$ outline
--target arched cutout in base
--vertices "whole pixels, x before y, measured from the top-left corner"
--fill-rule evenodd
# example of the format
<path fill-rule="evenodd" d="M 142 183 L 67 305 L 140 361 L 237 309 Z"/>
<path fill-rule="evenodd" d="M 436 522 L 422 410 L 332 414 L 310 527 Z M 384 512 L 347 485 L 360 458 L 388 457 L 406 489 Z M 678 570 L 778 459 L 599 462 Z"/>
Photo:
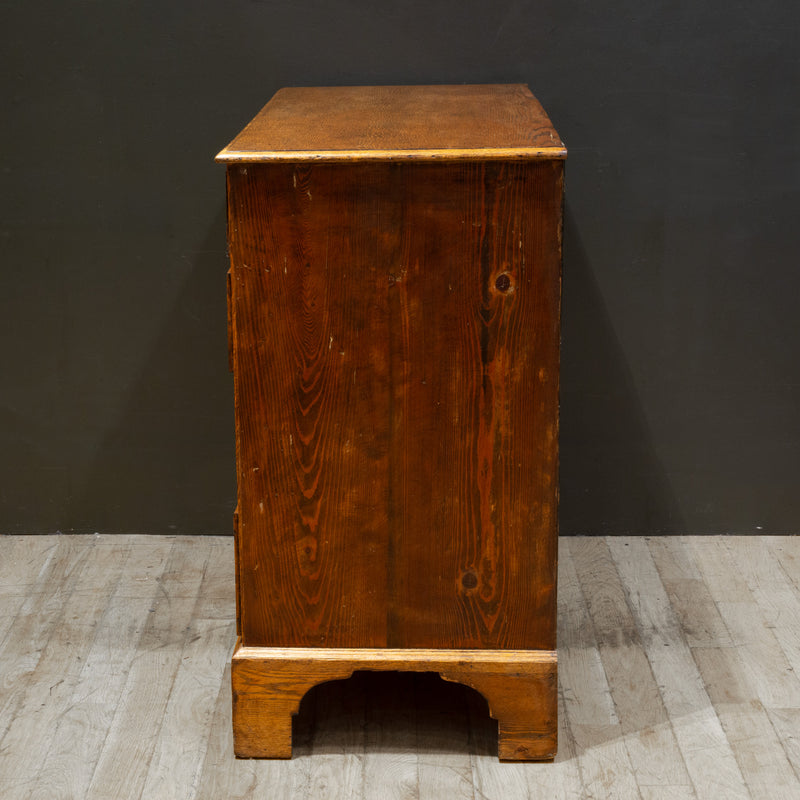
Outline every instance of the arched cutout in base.
<path fill-rule="evenodd" d="M 487 700 L 475 690 L 463 684 L 445 681 L 436 672 L 380 671 L 356 670 L 349 679 L 323 682 L 311 688 L 301 699 L 298 712 L 292 719 L 293 757 L 304 755 L 416 752 L 420 759 L 441 755 L 468 757 L 472 755 L 483 757 L 497 757 L 497 721 L 490 717 Z"/>
<path fill-rule="evenodd" d="M 491 716 L 498 721 L 498 755 L 501 760 L 551 760 L 555 755 L 557 744 L 557 657 L 555 651 L 469 650 L 282 648 L 246 647 L 237 642 L 232 662 L 234 751 L 237 757 L 290 758 L 292 754 L 292 716 L 297 713 L 301 699 L 312 686 L 329 681 L 346 679 L 358 670 L 436 672 L 444 679 L 469 686 L 479 692 L 487 701 Z"/>

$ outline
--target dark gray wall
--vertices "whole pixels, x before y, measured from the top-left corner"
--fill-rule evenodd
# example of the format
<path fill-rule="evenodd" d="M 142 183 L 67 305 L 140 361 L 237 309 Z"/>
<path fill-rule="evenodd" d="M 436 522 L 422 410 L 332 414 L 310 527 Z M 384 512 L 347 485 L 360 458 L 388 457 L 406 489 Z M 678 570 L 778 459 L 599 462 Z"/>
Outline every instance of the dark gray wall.
<path fill-rule="evenodd" d="M 0 10 L 3 62 L 0 332 L 0 532 L 94 531 L 228 533 L 234 495 L 232 384 L 226 368 L 224 174 L 211 158 L 280 86 L 399 83 L 527 82 L 543 103 L 568 146 L 562 378 L 562 533 L 796 531 L 800 522 L 800 329 L 794 313 L 800 291 L 800 115 L 797 34 L 800 6 L 787 0 L 757 3 L 545 0 L 538 2 L 415 2 L 389 5 L 371 0 L 276 2 L 62 2 L 16 2 Z"/>

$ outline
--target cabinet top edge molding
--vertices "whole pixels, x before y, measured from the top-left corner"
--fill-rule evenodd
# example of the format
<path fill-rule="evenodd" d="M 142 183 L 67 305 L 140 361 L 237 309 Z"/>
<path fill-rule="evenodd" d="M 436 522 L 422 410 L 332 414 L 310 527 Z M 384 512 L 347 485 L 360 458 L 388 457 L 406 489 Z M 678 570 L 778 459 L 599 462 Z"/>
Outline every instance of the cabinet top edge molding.
<path fill-rule="evenodd" d="M 290 161 L 370 161 L 524 159 L 565 159 L 567 150 L 540 104 L 525 84 L 475 85 L 308 87 L 281 88 L 255 117 L 217 156 L 216 161 L 231 163 Z"/>

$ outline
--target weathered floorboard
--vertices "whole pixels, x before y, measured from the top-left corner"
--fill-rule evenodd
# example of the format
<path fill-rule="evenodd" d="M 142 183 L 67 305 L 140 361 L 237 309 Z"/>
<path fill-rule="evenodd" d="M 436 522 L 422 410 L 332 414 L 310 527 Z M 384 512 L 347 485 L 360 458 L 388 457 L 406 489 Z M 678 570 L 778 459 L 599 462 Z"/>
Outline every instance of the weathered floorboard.
<path fill-rule="evenodd" d="M 691 653 L 675 612 L 669 601 L 646 541 L 643 537 L 610 537 L 608 544 L 627 594 L 654 678 L 657 682 L 679 746 L 698 798 L 725 796 L 745 799 L 749 794 L 732 750 Z"/>
<path fill-rule="evenodd" d="M 800 625 L 794 613 L 796 538 L 613 538 L 561 541 L 559 614 L 560 702 L 558 755 L 554 764 L 498 763 L 495 725 L 478 693 L 426 674 L 366 673 L 312 689 L 295 720 L 295 757 L 289 761 L 238 760 L 233 757 L 229 659 L 236 632 L 231 538 L 53 536 L 49 537 L 0 537 L 0 596 L 21 599 L 0 648 L 7 730 L 0 746 L 0 795 L 5 800 L 144 798 L 315 800 L 454 797 L 469 800 L 634 797 L 644 800 L 686 800 L 697 797 L 797 797 L 800 756 L 797 737 L 800 714 L 786 669 Z M 650 731 L 663 746 L 657 753 L 650 749 Z M 766 643 L 768 657 L 755 660 Z"/>

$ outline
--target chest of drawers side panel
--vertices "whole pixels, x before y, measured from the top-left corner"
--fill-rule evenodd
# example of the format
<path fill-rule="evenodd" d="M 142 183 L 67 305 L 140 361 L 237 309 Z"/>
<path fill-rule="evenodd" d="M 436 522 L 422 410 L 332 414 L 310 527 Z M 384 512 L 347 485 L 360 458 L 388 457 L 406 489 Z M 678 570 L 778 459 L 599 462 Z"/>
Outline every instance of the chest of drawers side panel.
<path fill-rule="evenodd" d="M 229 166 L 229 212 L 239 495 L 238 575 L 242 635 L 245 645 L 283 646 L 546 649 L 555 647 L 555 607 L 561 190 L 563 161 L 390 164 Z"/>
<path fill-rule="evenodd" d="M 375 257 L 380 250 L 380 227 L 377 223 L 376 166 L 325 172 L 311 181 L 311 169 L 291 165 L 229 166 L 229 242 L 233 286 L 239 518 L 238 566 L 242 638 L 245 645 L 386 647 L 388 522 L 387 517 L 389 382 L 385 343 L 379 337 L 386 329 L 386 275 Z"/>

